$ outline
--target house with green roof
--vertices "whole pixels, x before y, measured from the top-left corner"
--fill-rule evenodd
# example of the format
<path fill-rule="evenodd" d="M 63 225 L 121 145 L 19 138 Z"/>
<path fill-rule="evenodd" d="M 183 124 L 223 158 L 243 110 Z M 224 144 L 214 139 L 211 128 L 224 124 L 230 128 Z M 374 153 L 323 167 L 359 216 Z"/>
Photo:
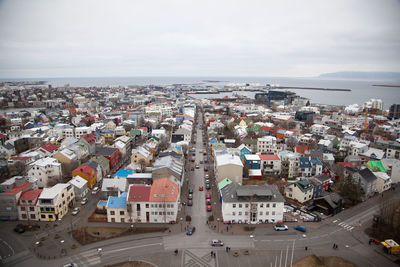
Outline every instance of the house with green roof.
<path fill-rule="evenodd" d="M 293 182 L 290 182 L 286 185 L 285 190 L 285 195 L 286 197 L 294 200 L 300 203 L 304 203 L 312 199 L 314 187 L 310 180 L 306 179 L 301 179 Z"/>
<path fill-rule="evenodd" d="M 230 179 L 226 178 L 225 178 L 219 182 L 218 183 L 218 190 L 220 190 L 224 188 L 226 186 L 232 183 L 232 181 Z"/>
<path fill-rule="evenodd" d="M 386 170 L 385 168 L 380 160 L 370 160 L 367 164 L 366 166 L 372 171 L 375 172 L 385 172 L 386 174 Z"/>
<path fill-rule="evenodd" d="M 132 129 L 129 133 L 130 136 L 135 138 L 141 136 L 141 131 L 138 129 Z"/>
<path fill-rule="evenodd" d="M 98 166 L 99 164 L 102 171 L 102 177 L 105 177 L 109 174 L 110 170 L 109 160 L 103 156 L 93 156 L 90 161 L 92 161 L 98 163 Z"/>

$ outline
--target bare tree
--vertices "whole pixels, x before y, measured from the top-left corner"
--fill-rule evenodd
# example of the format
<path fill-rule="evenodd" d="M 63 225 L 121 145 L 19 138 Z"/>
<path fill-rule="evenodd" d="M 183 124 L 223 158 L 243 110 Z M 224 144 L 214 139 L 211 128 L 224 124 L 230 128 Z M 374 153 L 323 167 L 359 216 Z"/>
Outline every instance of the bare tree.
<path fill-rule="evenodd" d="M 26 175 L 26 164 L 21 161 L 16 161 L 16 162 L 9 166 L 9 171 L 11 176 L 22 176 Z"/>
<path fill-rule="evenodd" d="M 298 142 L 296 138 L 292 136 L 293 137 L 289 137 L 286 141 L 286 143 L 287 147 L 294 151 L 295 146 L 296 148 L 297 142 Z"/>
<path fill-rule="evenodd" d="M 140 169 L 142 173 L 144 172 L 146 167 L 147 167 L 147 164 L 145 159 L 141 158 L 138 162 L 140 166 Z"/>

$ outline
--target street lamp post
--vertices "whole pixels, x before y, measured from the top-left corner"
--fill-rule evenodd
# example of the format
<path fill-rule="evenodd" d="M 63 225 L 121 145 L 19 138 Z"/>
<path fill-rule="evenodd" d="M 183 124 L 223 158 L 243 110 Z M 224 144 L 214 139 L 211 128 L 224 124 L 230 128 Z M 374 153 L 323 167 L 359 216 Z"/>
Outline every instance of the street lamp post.
<path fill-rule="evenodd" d="M 183 218 L 181 216 L 180 220 L 181 226 L 181 233 L 182 231 L 182 226 Z"/>
<path fill-rule="evenodd" d="M 220 218 L 217 218 L 218 226 L 218 233 L 219 231 L 219 226 Z"/>

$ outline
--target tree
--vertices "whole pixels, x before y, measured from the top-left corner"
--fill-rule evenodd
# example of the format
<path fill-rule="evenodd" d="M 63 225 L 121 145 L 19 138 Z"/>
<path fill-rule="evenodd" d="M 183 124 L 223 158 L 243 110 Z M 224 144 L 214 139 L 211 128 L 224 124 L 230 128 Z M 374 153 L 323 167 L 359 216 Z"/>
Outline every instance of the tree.
<path fill-rule="evenodd" d="M 147 167 L 147 164 L 145 159 L 141 158 L 140 160 L 139 158 L 138 164 L 139 162 L 141 172 L 143 173 L 144 172 L 146 167 Z"/>
<path fill-rule="evenodd" d="M 188 148 L 189 150 L 188 145 L 185 144 L 181 146 L 183 155 L 185 156 L 183 157 L 186 157 L 188 153 Z"/>
<path fill-rule="evenodd" d="M 167 137 L 163 135 L 163 137 L 162 135 L 159 141 L 158 148 L 159 152 L 168 149 L 169 145 L 170 145 L 169 141 Z"/>
<path fill-rule="evenodd" d="M 290 148 L 293 152 L 294 150 L 294 149 L 296 146 L 298 141 L 297 141 L 296 137 L 292 137 L 294 136 L 290 137 L 286 140 L 286 144 L 288 148 Z"/>
<path fill-rule="evenodd" d="M 346 177 L 341 180 L 338 185 L 338 189 L 341 196 L 346 199 L 350 201 L 352 205 L 354 205 L 360 202 L 361 202 L 361 198 L 363 194 L 362 189 L 359 183 L 353 181 L 353 179 L 351 175 L 348 177 Z"/>
<path fill-rule="evenodd" d="M 249 166 L 246 164 L 244 164 L 243 171 L 243 177 L 247 179 L 249 176 Z"/>
<path fill-rule="evenodd" d="M 9 171 L 12 177 L 13 176 L 24 176 L 26 173 L 26 164 L 21 161 L 16 161 L 15 163 L 9 166 Z"/>

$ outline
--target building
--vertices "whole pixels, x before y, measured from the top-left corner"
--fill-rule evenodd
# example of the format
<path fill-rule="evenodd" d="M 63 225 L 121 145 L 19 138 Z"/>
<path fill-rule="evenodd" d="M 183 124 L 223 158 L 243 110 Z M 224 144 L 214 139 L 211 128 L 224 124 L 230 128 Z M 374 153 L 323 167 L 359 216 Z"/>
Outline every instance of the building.
<path fill-rule="evenodd" d="M 132 150 L 131 163 L 139 164 L 143 161 L 145 165 L 148 166 L 153 158 L 153 154 L 143 146 L 140 146 L 135 149 Z"/>
<path fill-rule="evenodd" d="M 400 117 L 400 104 L 392 104 L 389 109 L 389 111 L 388 118 L 391 119 L 399 119 Z"/>
<path fill-rule="evenodd" d="M 121 163 L 120 160 L 120 154 L 118 149 L 117 148 L 109 147 L 101 147 L 95 154 L 95 156 L 102 156 L 109 160 L 109 165 L 111 172 L 120 168 Z"/>
<path fill-rule="evenodd" d="M 322 169 L 323 165 L 322 162 L 315 158 L 307 157 L 301 157 L 300 156 L 299 161 L 300 166 L 299 173 L 302 177 L 309 177 L 322 174 Z"/>
<path fill-rule="evenodd" d="M 132 222 L 145 222 L 156 223 L 175 222 L 178 211 L 179 203 L 179 186 L 166 178 L 155 180 L 152 186 L 146 185 L 130 185 L 129 190 L 128 203 Z"/>
<path fill-rule="evenodd" d="M 267 154 L 269 155 L 260 154 L 259 157 L 261 161 L 261 168 L 263 173 L 265 174 L 272 175 L 276 175 L 280 173 L 281 171 L 281 161 L 278 155 L 274 154 Z"/>
<path fill-rule="evenodd" d="M 0 184 L 0 220 L 17 220 L 19 215 L 18 212 L 18 201 L 23 192 L 30 190 L 38 190 L 37 183 L 37 178 L 28 177 L 16 176 L 11 178 Z"/>
<path fill-rule="evenodd" d="M 376 189 L 378 193 L 382 193 L 385 191 L 389 190 L 391 187 L 392 181 L 390 177 L 387 173 L 383 172 L 373 172 L 377 179 L 376 180 Z"/>
<path fill-rule="evenodd" d="M 279 157 L 281 160 L 281 173 L 282 177 L 289 177 L 287 178 L 297 177 L 299 173 L 299 162 L 300 154 L 298 153 L 286 150 L 284 150 L 278 153 Z"/>
<path fill-rule="evenodd" d="M 88 188 L 90 188 L 94 187 L 97 182 L 97 170 L 88 164 L 84 164 L 79 166 L 71 172 L 73 177 L 79 176 L 83 178 L 88 182 L 87 184 Z"/>
<path fill-rule="evenodd" d="M 20 197 L 18 201 L 18 219 L 23 221 L 25 220 L 30 221 L 30 220 L 34 221 L 38 221 L 39 219 L 39 212 L 37 207 L 37 203 L 40 195 L 42 191 L 42 189 L 38 189 L 36 190 L 28 190 L 23 192 Z"/>
<path fill-rule="evenodd" d="M 261 167 L 261 162 L 260 158 L 258 154 L 245 154 L 244 159 L 246 165 L 249 166 L 250 169 L 260 169 Z"/>
<path fill-rule="evenodd" d="M 71 184 L 67 184 L 59 183 L 50 188 L 44 188 L 41 194 L 37 205 L 39 209 L 39 221 L 56 221 L 63 218 L 68 212 L 68 207 L 73 205 L 75 196 L 73 187 Z"/>
<path fill-rule="evenodd" d="M 309 180 L 305 179 L 300 179 L 293 182 L 288 182 L 287 186 L 285 188 L 285 195 L 286 197 L 294 200 L 299 202 L 300 203 L 304 203 L 312 199 L 314 189 L 312 184 Z"/>
<path fill-rule="evenodd" d="M 353 173 L 352 176 L 353 182 L 356 183 L 360 184 L 361 188 L 363 189 L 364 195 L 365 197 L 369 197 L 374 195 L 377 190 L 376 185 L 377 179 L 375 175 L 367 168 L 365 168 L 360 170 Z"/>
<path fill-rule="evenodd" d="M 318 124 L 314 124 L 310 127 L 311 133 L 312 133 L 316 135 L 324 136 L 329 132 L 327 131 L 331 128 L 328 126 Z"/>
<path fill-rule="evenodd" d="M 38 151 L 43 157 L 47 157 L 51 156 L 56 153 L 57 149 L 58 151 L 58 146 L 54 144 L 49 142 L 41 146 L 38 150 Z"/>
<path fill-rule="evenodd" d="M 120 195 L 124 192 L 128 192 L 128 183 L 126 178 L 115 178 L 109 179 L 107 178 L 103 180 L 103 181 L 101 189 L 102 197 L 105 199 L 109 197 L 110 196 L 115 196 L 115 197 Z"/>
<path fill-rule="evenodd" d="M 130 218 L 127 209 L 127 192 L 123 192 L 120 196 L 109 196 L 108 199 L 106 207 L 107 211 L 107 221 L 110 222 L 116 222 L 123 223 L 130 222 Z"/>
<path fill-rule="evenodd" d="M 225 178 L 227 178 L 235 182 L 239 182 L 240 183 L 242 182 L 243 174 L 243 165 L 241 161 L 239 156 L 227 154 L 220 154 L 222 155 L 218 155 L 215 157 L 214 166 L 214 170 L 216 181 L 218 182 L 224 179 Z"/>
<path fill-rule="evenodd" d="M 46 157 L 47 158 L 42 158 L 34 162 L 29 165 L 29 170 L 27 171 L 28 175 L 34 177 L 38 180 L 38 184 L 39 188 L 43 188 L 48 186 L 49 181 L 55 182 L 59 180 L 61 178 L 62 174 L 61 164 L 58 160 L 54 158 Z"/>
<path fill-rule="evenodd" d="M 76 176 L 69 181 L 67 182 L 72 185 L 73 185 L 74 191 L 74 193 L 76 200 L 79 200 L 85 197 L 89 191 L 89 189 L 87 185 L 87 180 L 79 176 Z"/>
<path fill-rule="evenodd" d="M 266 152 L 271 153 L 275 153 L 277 148 L 277 142 L 276 137 L 270 136 L 266 136 L 257 139 L 257 151 L 260 153 Z"/>
<path fill-rule="evenodd" d="M 233 182 L 231 183 L 227 183 L 224 187 L 220 189 L 220 193 L 222 201 L 221 208 L 222 206 L 222 215 L 224 223 L 275 223 L 283 221 L 284 203 L 284 199 L 277 189 L 269 185 L 258 186 L 254 185 L 241 186 L 239 183 Z"/>
<path fill-rule="evenodd" d="M 182 185 L 185 176 L 184 167 L 184 161 L 183 157 L 177 157 L 179 156 L 174 157 L 173 155 L 169 155 L 157 158 L 152 169 L 152 175 L 153 181 L 166 177 L 178 185 Z"/>

